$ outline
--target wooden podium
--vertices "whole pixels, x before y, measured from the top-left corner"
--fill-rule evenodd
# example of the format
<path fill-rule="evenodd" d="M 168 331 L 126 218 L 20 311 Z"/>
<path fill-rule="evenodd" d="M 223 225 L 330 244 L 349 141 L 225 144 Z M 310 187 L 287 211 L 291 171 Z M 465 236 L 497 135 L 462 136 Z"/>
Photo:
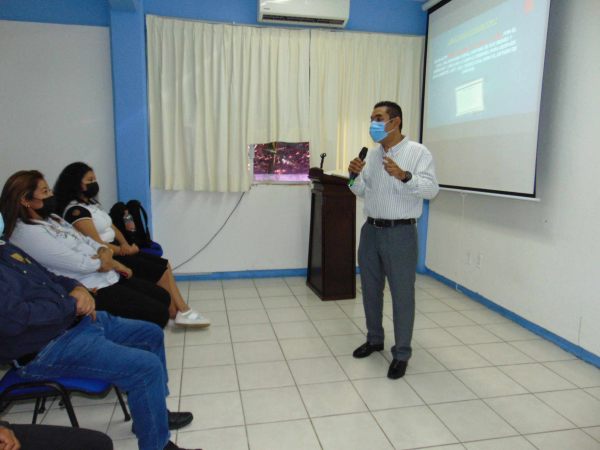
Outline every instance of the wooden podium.
<path fill-rule="evenodd" d="M 339 300 L 356 298 L 356 200 L 355 196 L 348 187 L 348 179 L 326 175 L 320 168 L 310 168 L 309 177 L 314 185 L 312 191 L 310 234 L 308 264 L 307 285 L 321 300 Z"/>

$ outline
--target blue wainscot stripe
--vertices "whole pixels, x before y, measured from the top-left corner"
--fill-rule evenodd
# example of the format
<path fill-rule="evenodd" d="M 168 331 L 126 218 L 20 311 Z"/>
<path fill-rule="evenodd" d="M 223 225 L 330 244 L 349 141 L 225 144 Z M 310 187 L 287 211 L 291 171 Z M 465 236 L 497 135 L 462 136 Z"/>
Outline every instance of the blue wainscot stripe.
<path fill-rule="evenodd" d="M 307 274 L 307 269 L 283 269 L 279 270 L 267 270 L 245 271 L 215 272 L 208 274 L 174 275 L 175 279 L 179 281 L 208 280 L 221 280 L 236 279 L 259 278 L 293 277 L 306 276 Z"/>
<path fill-rule="evenodd" d="M 600 368 L 600 356 L 594 354 L 571 342 L 528 320 L 472 291 L 435 272 L 428 268 L 426 274 L 439 281 L 453 288 L 456 288 L 467 296 L 509 319 L 530 331 L 555 344 L 564 350 L 593 365 Z"/>
<path fill-rule="evenodd" d="M 307 269 L 283 269 L 279 270 L 267 270 L 247 271 L 215 272 L 208 274 L 201 274 L 179 275 L 175 274 L 174 277 L 177 281 L 212 280 L 236 279 L 247 278 L 266 278 L 307 276 Z M 358 274 L 361 272 L 357 266 L 356 273 Z"/>

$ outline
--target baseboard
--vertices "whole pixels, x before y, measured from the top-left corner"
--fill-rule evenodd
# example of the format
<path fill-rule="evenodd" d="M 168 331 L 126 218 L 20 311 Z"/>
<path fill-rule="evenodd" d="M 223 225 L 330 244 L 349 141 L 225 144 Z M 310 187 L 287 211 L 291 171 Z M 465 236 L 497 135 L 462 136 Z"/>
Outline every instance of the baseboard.
<path fill-rule="evenodd" d="M 307 276 L 307 269 L 282 269 L 280 270 L 265 270 L 245 271 L 215 272 L 207 274 L 199 274 L 179 275 L 175 274 L 174 276 L 177 281 L 211 280 L 245 279 L 250 278 L 267 278 Z"/>
<path fill-rule="evenodd" d="M 467 296 L 509 319 L 521 326 L 534 333 L 555 344 L 564 350 L 593 365 L 600 368 L 600 356 L 594 354 L 538 325 L 491 301 L 461 285 L 457 285 L 457 283 L 427 268 L 425 274 L 453 288 L 456 288 Z"/>
<path fill-rule="evenodd" d="M 216 272 L 205 274 L 175 274 L 174 277 L 177 281 L 213 280 L 223 280 L 249 278 L 267 278 L 307 276 L 307 268 L 303 269 L 291 269 L 269 270 L 243 271 L 220 272 Z M 360 274 L 360 269 L 357 266 L 356 273 Z"/>

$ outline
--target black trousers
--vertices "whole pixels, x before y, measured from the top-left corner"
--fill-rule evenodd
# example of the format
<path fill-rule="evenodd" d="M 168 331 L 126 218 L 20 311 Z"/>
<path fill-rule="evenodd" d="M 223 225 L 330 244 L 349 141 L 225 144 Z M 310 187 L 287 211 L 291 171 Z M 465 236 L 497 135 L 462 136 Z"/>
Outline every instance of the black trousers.
<path fill-rule="evenodd" d="M 101 432 L 80 428 L 38 425 L 24 425 L 10 424 L 6 427 L 12 430 L 21 445 L 22 450 L 113 450 L 113 445 L 112 440 L 106 435 Z"/>
<path fill-rule="evenodd" d="M 96 309 L 100 311 L 105 311 L 115 316 L 131 319 L 142 320 L 153 323 L 163 328 L 167 325 L 169 318 L 169 306 L 171 302 L 170 294 L 164 289 L 154 284 L 135 277 L 135 274 L 131 279 L 127 279 L 122 275 L 119 282 L 111 286 L 104 288 L 98 290 L 96 296 Z"/>

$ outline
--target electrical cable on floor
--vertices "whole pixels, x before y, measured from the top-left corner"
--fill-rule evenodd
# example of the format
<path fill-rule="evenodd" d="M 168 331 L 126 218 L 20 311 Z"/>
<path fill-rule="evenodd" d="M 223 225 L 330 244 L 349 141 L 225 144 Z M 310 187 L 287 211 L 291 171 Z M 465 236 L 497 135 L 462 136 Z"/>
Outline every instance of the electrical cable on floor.
<path fill-rule="evenodd" d="M 238 202 L 234 208 L 231 212 L 226 220 L 222 226 L 208 242 L 207 244 L 194 254 L 194 255 L 184 262 L 172 269 L 172 271 L 174 271 L 186 264 L 193 259 L 199 254 L 212 242 L 225 226 L 229 220 L 240 204 L 243 197 L 244 197 L 245 193 L 246 192 L 243 192 L 238 201 Z"/>

